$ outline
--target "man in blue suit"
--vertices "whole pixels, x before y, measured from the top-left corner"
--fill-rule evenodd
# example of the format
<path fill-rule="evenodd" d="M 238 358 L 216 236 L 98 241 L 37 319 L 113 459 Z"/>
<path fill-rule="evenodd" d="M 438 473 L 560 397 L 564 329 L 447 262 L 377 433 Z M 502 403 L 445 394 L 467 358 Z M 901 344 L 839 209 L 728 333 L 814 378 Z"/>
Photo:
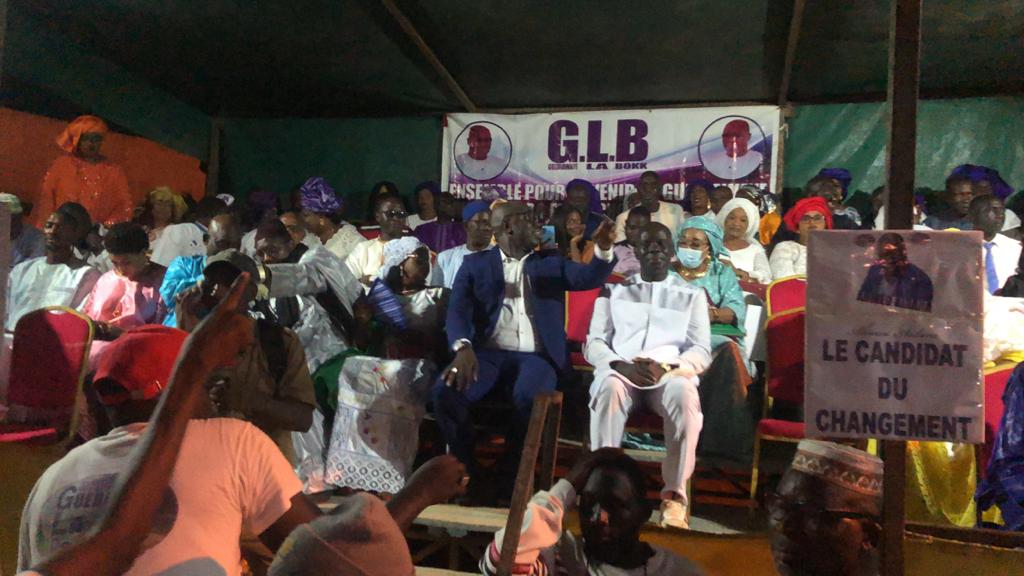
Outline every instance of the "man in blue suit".
<path fill-rule="evenodd" d="M 490 218 L 497 242 L 496 248 L 467 255 L 456 277 L 449 301 L 446 323 L 448 342 L 456 356 L 434 387 L 433 400 L 439 426 L 451 453 L 466 464 L 471 474 L 478 472 L 473 455 L 475 437 L 470 418 L 471 408 L 497 386 L 508 391 L 517 412 L 505 462 L 517 462 L 535 394 L 556 389 L 557 372 L 566 368 L 568 359 L 564 326 L 564 291 L 588 290 L 602 286 L 614 267 L 613 244 L 614 224 L 606 219 L 594 232 L 595 258 L 588 264 L 578 264 L 563 258 L 555 250 L 535 251 L 541 237 L 540 227 L 529 207 L 522 202 L 506 202 L 495 207 Z M 513 478 L 503 478 L 510 486 Z"/>

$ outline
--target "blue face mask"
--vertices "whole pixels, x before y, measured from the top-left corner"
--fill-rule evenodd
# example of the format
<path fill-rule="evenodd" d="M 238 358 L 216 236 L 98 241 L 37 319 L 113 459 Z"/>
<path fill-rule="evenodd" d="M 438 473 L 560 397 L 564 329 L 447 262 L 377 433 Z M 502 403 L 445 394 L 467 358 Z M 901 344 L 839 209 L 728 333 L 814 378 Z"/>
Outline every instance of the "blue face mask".
<path fill-rule="evenodd" d="M 688 269 L 695 269 L 701 265 L 705 257 L 703 251 L 693 249 L 684 247 L 677 247 L 676 254 L 678 259 L 682 266 Z"/>

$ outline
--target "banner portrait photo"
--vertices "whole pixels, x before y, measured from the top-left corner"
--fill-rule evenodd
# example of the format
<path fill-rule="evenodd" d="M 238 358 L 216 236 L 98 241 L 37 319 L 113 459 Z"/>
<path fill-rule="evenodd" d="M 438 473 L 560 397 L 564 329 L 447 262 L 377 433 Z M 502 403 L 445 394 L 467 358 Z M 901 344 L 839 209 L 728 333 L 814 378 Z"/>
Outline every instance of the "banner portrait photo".
<path fill-rule="evenodd" d="M 981 443 L 984 433 L 982 336 L 983 328 L 982 236 L 980 232 L 897 231 L 825 231 L 812 233 L 808 248 L 805 372 L 805 419 L 807 436 L 823 438 L 870 438 Z"/>
<path fill-rule="evenodd" d="M 665 200 L 681 200 L 686 184 L 700 180 L 737 189 L 744 184 L 774 192 L 779 109 L 773 106 L 753 106 L 553 113 L 512 115 L 459 113 L 446 115 L 443 133 L 442 187 L 458 197 L 475 198 L 497 192 L 511 200 L 536 201 L 560 200 L 566 183 L 575 178 L 587 179 L 599 189 L 603 203 L 631 194 L 642 172 L 655 171 L 660 175 Z"/>

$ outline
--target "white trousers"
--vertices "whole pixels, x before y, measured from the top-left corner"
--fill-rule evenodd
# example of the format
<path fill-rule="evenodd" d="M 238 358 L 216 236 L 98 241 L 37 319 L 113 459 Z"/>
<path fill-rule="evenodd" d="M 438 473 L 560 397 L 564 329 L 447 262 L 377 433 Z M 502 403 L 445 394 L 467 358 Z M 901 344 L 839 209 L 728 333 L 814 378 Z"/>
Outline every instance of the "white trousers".
<path fill-rule="evenodd" d="M 662 417 L 667 453 L 662 465 L 662 474 L 664 485 L 661 495 L 663 499 L 677 498 L 686 503 L 686 483 L 694 471 L 697 445 L 703 421 L 698 391 L 698 377 L 669 377 L 663 386 L 653 389 L 637 389 L 620 375 L 614 373 L 609 375 L 592 389 L 590 405 L 590 438 L 592 451 L 604 447 L 620 447 L 629 415 L 635 403 L 644 402 L 648 409 Z"/>

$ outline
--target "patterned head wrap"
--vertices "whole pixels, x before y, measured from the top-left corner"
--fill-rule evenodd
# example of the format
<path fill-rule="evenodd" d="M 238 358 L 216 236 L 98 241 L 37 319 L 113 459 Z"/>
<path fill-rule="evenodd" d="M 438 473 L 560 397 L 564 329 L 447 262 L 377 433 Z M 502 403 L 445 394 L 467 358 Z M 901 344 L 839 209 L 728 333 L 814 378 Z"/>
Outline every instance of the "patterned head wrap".
<path fill-rule="evenodd" d="M 389 241 L 384 245 L 383 254 L 383 264 L 378 274 L 381 279 L 385 279 L 392 268 L 400 265 L 408 258 L 421 248 L 427 248 L 427 246 L 417 238 L 413 236 L 407 236 Z"/>
<path fill-rule="evenodd" d="M 334 214 L 339 213 L 342 209 L 343 205 L 341 201 L 337 196 L 334 189 L 329 185 L 323 177 L 311 177 L 299 188 L 300 196 L 300 205 L 303 210 L 308 210 L 316 214 Z"/>
<path fill-rule="evenodd" d="M 712 260 L 716 260 L 722 255 L 729 255 L 724 245 L 724 235 L 722 229 L 711 219 L 704 216 L 693 216 L 685 220 L 678 230 L 675 237 L 677 242 L 682 236 L 685 231 L 689 229 L 697 229 L 704 232 L 710 245 L 710 251 Z"/>
<path fill-rule="evenodd" d="M 70 122 L 63 132 L 56 138 L 56 143 L 61 149 L 70 154 L 76 150 L 81 136 L 86 133 L 95 133 L 106 134 L 109 130 L 108 126 L 103 120 L 98 117 L 89 115 L 83 115 Z"/>
<path fill-rule="evenodd" d="M 604 210 L 600 200 L 600 193 L 590 181 L 583 179 L 574 179 L 566 184 L 566 193 L 570 188 L 577 187 L 582 187 L 587 190 L 589 197 L 589 210 L 599 214 L 603 214 Z"/>
<path fill-rule="evenodd" d="M 806 214 L 810 212 L 817 212 L 821 214 L 825 217 L 827 229 L 833 229 L 832 213 L 825 199 L 817 196 L 800 199 L 784 216 L 783 219 L 788 229 L 794 233 L 799 232 L 799 223 L 801 218 Z"/>
<path fill-rule="evenodd" d="M 883 479 L 884 465 L 880 459 L 861 450 L 829 442 L 810 440 L 801 440 L 791 466 L 792 470 L 820 478 L 839 487 L 872 497 L 881 497 L 883 488 Z"/>

